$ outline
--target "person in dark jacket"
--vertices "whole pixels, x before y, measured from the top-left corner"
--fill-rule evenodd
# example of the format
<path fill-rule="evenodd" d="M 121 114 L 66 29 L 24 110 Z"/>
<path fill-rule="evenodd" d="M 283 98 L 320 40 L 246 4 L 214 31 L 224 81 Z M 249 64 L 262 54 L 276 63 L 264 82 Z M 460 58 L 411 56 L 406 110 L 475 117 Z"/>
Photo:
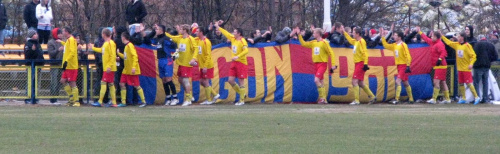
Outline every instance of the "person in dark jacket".
<path fill-rule="evenodd" d="M 25 45 L 24 48 L 25 60 L 44 60 L 43 53 L 41 46 L 38 41 L 38 35 L 35 29 L 31 28 L 28 31 L 28 40 Z M 35 66 L 42 66 L 45 64 L 42 62 L 35 62 Z M 31 67 L 32 65 L 32 63 L 30 62 L 26 62 L 26 66 Z M 29 99 L 26 99 L 25 102 L 26 104 L 30 104 L 30 103 Z M 30 102 L 33 104 L 37 104 L 38 100 L 35 100 L 35 102 Z M 37 72 L 40 72 L 40 69 L 38 69 Z M 28 71 L 31 71 L 29 68 Z M 31 86 L 33 85 L 29 85 L 27 86 Z"/>
<path fill-rule="evenodd" d="M 473 78 L 474 86 L 479 88 L 479 81 L 482 80 L 483 91 L 482 92 L 482 98 L 481 102 L 484 103 L 488 103 L 489 102 L 488 91 L 489 93 L 488 86 L 489 73 L 491 65 L 491 62 L 496 61 L 498 58 L 498 53 L 497 53 L 493 44 L 487 41 L 485 36 L 480 36 L 480 41 L 475 44 L 474 49 L 478 60 L 474 63 L 473 68 Z"/>
<path fill-rule="evenodd" d="M 280 44 L 284 43 L 290 40 L 293 36 L 291 33 L 292 32 L 290 28 L 289 27 L 285 27 L 282 31 L 278 32 L 275 38 L 275 41 Z"/>
<path fill-rule="evenodd" d="M 60 62 L 53 62 L 51 61 L 50 65 L 55 67 L 51 68 L 50 67 L 51 80 L 50 85 L 51 89 L 50 90 L 50 94 L 53 96 L 57 96 L 61 95 L 59 93 L 61 85 L 59 81 L 61 77 L 62 69 L 56 66 L 59 66 L 62 60 L 64 48 L 62 44 L 55 41 L 57 40 L 61 38 L 62 38 L 62 30 L 58 28 L 54 28 L 52 31 L 52 39 L 48 41 L 47 50 L 48 51 L 50 60 L 56 60 Z M 55 105 L 60 105 L 60 103 L 57 103 L 57 99 L 53 97 L 50 101 L 50 102 Z"/>
<path fill-rule="evenodd" d="M 469 25 L 465 27 L 465 31 L 467 36 L 467 42 L 472 45 L 473 48 L 477 42 L 477 40 L 474 36 L 474 30 L 473 26 Z"/>
<path fill-rule="evenodd" d="M 5 6 L 2 2 L 2 0 L 0 0 L 0 44 L 4 44 L 4 37 L 3 32 L 6 27 L 6 25 L 8 21 L 8 17 Z"/>
<path fill-rule="evenodd" d="M 338 22 L 336 22 L 332 28 L 330 32 L 327 32 L 328 36 L 328 40 L 332 43 L 336 45 L 347 45 L 346 42 L 344 35 L 344 34 L 341 33 L 342 30 L 341 29 L 342 23 Z"/>
<path fill-rule="evenodd" d="M 142 0 L 128 0 L 131 2 L 127 4 L 125 15 L 127 23 L 128 21 L 129 27 L 129 31 L 131 35 L 134 34 L 135 28 L 137 26 L 142 23 L 143 23 L 144 18 L 147 16 L 147 11 L 145 6 Z"/>
<path fill-rule="evenodd" d="M 41 0 L 33 0 L 33 1 L 27 4 L 24 8 L 23 14 L 24 20 L 28 28 L 37 28 L 38 24 L 38 20 L 36 16 L 36 8 L 40 1 Z"/>

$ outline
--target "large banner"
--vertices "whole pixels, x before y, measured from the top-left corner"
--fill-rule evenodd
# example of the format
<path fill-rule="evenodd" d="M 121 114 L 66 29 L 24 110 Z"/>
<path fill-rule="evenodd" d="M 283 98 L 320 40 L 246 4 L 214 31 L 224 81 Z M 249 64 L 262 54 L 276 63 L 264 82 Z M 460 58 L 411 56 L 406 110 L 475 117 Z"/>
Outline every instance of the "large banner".
<path fill-rule="evenodd" d="M 301 47 L 298 41 L 290 41 L 289 44 L 265 43 L 249 46 L 248 63 L 248 78 L 246 84 L 248 95 L 245 101 L 255 103 L 312 103 L 317 102 L 318 93 L 314 80 L 315 68 L 312 61 L 311 49 Z M 397 71 L 394 59 L 394 52 L 377 47 L 369 50 L 369 62 L 370 70 L 366 71 L 365 82 L 377 97 L 377 101 L 389 101 L 395 97 L 395 82 Z M 339 68 L 331 76 L 328 71 L 324 73 L 325 78 L 324 82 L 328 92 L 328 101 L 332 103 L 350 102 L 355 98 L 351 90 L 352 86 L 351 82 L 354 69 L 353 55 L 352 48 L 335 46 L 332 44 Z M 411 65 L 412 72 L 409 78 L 415 100 L 420 99 L 430 98 L 433 90 L 430 73 L 433 65 L 430 61 L 429 47 L 425 44 L 410 44 L 409 46 L 413 61 Z M 158 75 L 158 63 L 156 59 L 156 50 L 152 47 L 145 45 L 137 47 L 142 74 L 140 79 L 141 85 L 145 91 L 147 103 L 163 104 L 165 96 L 161 80 Z M 224 103 L 231 103 L 240 99 L 228 82 L 228 78 L 231 59 L 231 53 L 230 44 L 220 44 L 213 47 L 212 58 L 215 63 L 214 76 L 211 82 L 213 87 L 221 96 L 219 102 Z M 206 100 L 204 92 L 200 91 L 199 76 L 200 72 L 198 67 L 194 67 L 192 80 L 193 94 L 196 101 Z M 177 87 L 179 99 L 183 100 L 183 92 L 177 81 L 177 76 L 173 77 Z M 369 97 L 361 90 L 360 101 L 367 102 Z M 402 93 L 402 100 L 408 98 L 404 87 Z M 176 73 L 177 65 L 174 71 Z"/>

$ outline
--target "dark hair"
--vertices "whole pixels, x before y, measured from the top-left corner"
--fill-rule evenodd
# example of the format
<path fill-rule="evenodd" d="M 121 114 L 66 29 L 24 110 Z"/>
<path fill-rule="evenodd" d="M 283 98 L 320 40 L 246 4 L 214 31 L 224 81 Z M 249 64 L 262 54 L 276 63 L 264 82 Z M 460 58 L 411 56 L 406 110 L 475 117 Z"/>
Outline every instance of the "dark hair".
<path fill-rule="evenodd" d="M 402 39 L 404 37 L 404 33 L 401 31 L 396 31 L 395 34 L 398 34 L 396 35 Z"/>
<path fill-rule="evenodd" d="M 130 40 L 130 34 L 127 32 L 123 32 L 122 34 L 121 32 L 121 37 L 125 38 L 126 40 Z"/>
<path fill-rule="evenodd" d="M 57 29 L 57 34 L 62 34 L 62 30 L 61 29 Z"/>
<path fill-rule="evenodd" d="M 340 28 L 342 25 L 342 23 L 340 22 L 335 22 L 334 25 L 336 28 Z"/>
<path fill-rule="evenodd" d="M 440 39 L 441 37 L 441 33 L 437 31 L 434 31 L 433 34 L 436 38 Z"/>
<path fill-rule="evenodd" d="M 166 32 L 166 26 L 162 25 L 157 26 L 162 29 L 163 32 Z"/>
<path fill-rule="evenodd" d="M 251 39 L 252 38 L 255 38 L 256 32 L 257 31 L 252 31 L 250 34 Z"/>
<path fill-rule="evenodd" d="M 66 32 L 71 34 L 72 32 L 71 28 L 69 27 L 65 27 L 63 28 Z"/>
<path fill-rule="evenodd" d="M 178 35 L 178 33 L 175 29 L 171 28 L 167 28 L 166 31 L 168 33 L 175 36 L 176 35 Z"/>
<path fill-rule="evenodd" d="M 362 31 L 363 32 L 361 28 L 357 27 L 352 31 L 357 34 L 362 35 Z"/>
<path fill-rule="evenodd" d="M 244 35 L 243 30 L 240 28 L 236 28 L 237 31 L 240 35 L 241 36 L 243 37 Z"/>
<path fill-rule="evenodd" d="M 209 32 L 209 31 L 208 27 L 198 27 L 198 30 L 200 30 L 204 36 L 208 34 Z"/>

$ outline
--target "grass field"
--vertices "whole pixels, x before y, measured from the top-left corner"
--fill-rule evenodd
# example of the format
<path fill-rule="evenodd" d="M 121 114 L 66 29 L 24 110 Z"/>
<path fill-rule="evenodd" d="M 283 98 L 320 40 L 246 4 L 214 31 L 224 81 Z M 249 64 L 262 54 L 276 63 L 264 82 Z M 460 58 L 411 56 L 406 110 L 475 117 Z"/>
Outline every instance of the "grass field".
<path fill-rule="evenodd" d="M 500 153 L 500 106 L 484 105 L 480 106 L 462 105 L 370 105 L 355 106 L 339 105 L 297 105 L 249 105 L 238 107 L 228 105 L 180 107 L 157 107 L 139 108 L 135 107 L 113 108 L 26 106 L 0 106 L 0 153 Z"/>

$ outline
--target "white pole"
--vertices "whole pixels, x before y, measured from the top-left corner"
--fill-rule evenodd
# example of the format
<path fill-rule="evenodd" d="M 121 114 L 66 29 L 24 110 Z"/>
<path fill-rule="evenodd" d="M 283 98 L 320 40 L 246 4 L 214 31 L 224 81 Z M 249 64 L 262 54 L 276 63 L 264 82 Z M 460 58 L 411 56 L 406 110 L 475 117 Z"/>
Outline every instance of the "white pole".
<path fill-rule="evenodd" d="M 331 29 L 332 25 L 330 17 L 330 11 L 331 1 L 329 0 L 324 0 L 324 15 L 323 30 L 327 32 L 329 32 Z"/>

